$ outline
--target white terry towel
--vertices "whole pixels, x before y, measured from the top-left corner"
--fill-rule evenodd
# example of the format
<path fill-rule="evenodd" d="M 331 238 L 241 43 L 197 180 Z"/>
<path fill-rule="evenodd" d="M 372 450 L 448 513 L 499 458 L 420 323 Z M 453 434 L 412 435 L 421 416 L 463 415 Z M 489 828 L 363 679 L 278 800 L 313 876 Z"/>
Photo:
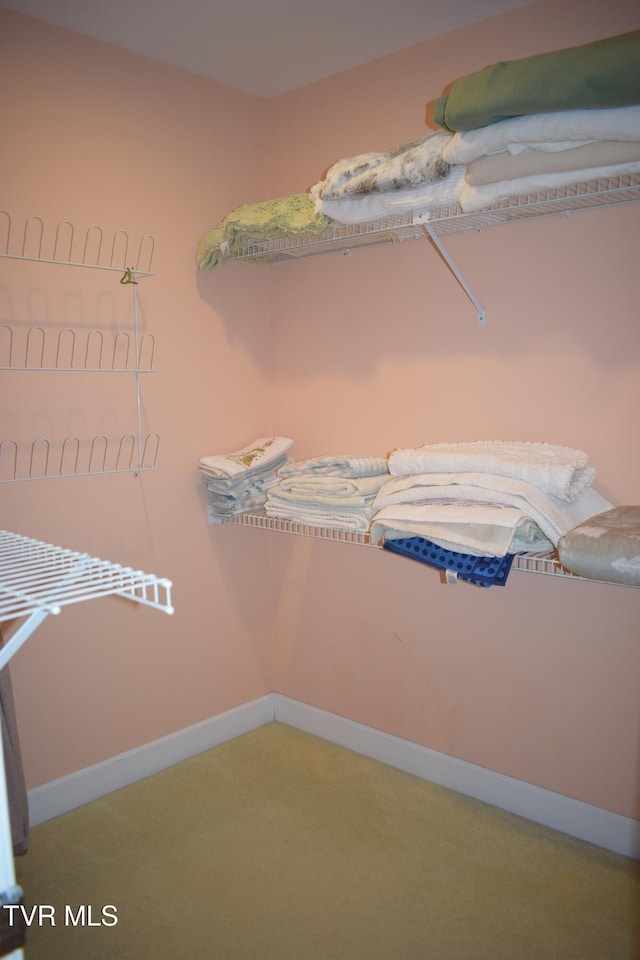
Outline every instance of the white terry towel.
<path fill-rule="evenodd" d="M 231 453 L 210 455 L 200 458 L 201 472 L 212 477 L 225 478 L 237 477 L 251 471 L 261 470 L 278 460 L 293 445 L 293 440 L 285 437 L 261 437 L 239 450 Z"/>
<path fill-rule="evenodd" d="M 394 476 L 459 472 L 483 473 L 523 480 L 537 487 L 545 493 L 562 500 L 572 500 L 591 485 L 596 475 L 595 469 L 588 464 L 588 456 L 582 451 L 550 443 L 509 441 L 476 441 L 470 442 L 429 444 L 418 448 L 398 449 L 391 452 L 388 458 L 389 472 Z"/>
<path fill-rule="evenodd" d="M 316 476 L 321 475 L 360 478 L 388 473 L 386 457 L 363 457 L 347 455 L 325 455 L 297 461 L 290 461 L 279 469 L 278 474 L 280 478 L 291 478 L 301 476 Z"/>
<path fill-rule="evenodd" d="M 466 165 L 458 165 L 451 168 L 449 176 L 444 179 L 411 188 L 351 197 L 347 196 L 337 199 L 321 197 L 318 184 L 311 188 L 310 193 L 317 211 L 343 224 L 354 224 L 412 213 L 415 219 L 429 220 L 434 211 L 444 207 L 457 206 L 460 191 L 465 181 Z"/>
<path fill-rule="evenodd" d="M 267 516 L 317 527 L 363 533 L 368 532 L 371 518 L 373 511 L 372 507 L 366 507 L 351 511 L 344 508 L 335 511 L 323 510 L 319 507 L 315 508 L 311 505 L 298 505 L 290 503 L 277 502 L 269 499 L 266 503 L 265 510 Z"/>

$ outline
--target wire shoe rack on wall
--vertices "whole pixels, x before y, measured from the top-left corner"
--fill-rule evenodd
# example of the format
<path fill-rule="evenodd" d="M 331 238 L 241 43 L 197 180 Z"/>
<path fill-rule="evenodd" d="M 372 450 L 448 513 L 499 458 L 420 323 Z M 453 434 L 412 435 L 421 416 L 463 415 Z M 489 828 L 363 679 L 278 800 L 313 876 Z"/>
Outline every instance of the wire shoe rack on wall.
<path fill-rule="evenodd" d="M 18 231 L 8 211 L 0 211 L 0 258 L 118 273 L 121 283 L 132 290 L 132 329 L 112 332 L 99 329 L 79 330 L 66 326 L 57 332 L 38 324 L 19 329 L 9 321 L 0 323 L 0 371 L 112 374 L 128 374 L 135 378 L 135 431 L 115 438 L 99 433 L 89 438 L 72 435 L 56 439 L 42 436 L 27 441 L 6 437 L 0 438 L 0 483 L 112 473 L 134 473 L 156 469 L 160 439 L 157 433 L 144 434 L 142 428 L 141 378 L 154 371 L 155 339 L 151 333 L 140 333 L 138 281 L 151 276 L 156 243 L 150 235 L 143 235 L 135 250 L 128 232 L 118 229 L 108 241 L 102 228 L 92 225 L 80 234 L 70 220 L 60 221 L 50 235 L 41 216 L 28 216 Z"/>

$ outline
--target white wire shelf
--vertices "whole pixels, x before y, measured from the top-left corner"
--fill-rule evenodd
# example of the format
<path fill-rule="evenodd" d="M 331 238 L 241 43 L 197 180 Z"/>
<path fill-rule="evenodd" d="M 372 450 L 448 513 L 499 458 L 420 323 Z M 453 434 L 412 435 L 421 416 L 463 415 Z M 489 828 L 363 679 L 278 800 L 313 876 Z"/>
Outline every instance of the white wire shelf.
<path fill-rule="evenodd" d="M 377 543 L 372 542 L 368 532 L 352 532 L 289 520 L 270 517 L 263 513 L 257 514 L 244 513 L 231 518 L 227 523 L 316 539 L 381 549 Z M 515 555 L 511 570 L 546 575 L 587 582 L 612 585 L 610 581 L 598 580 L 581 576 L 570 571 L 563 567 L 554 551 Z M 622 586 L 631 586 L 626 584 L 615 584 Z"/>
<path fill-rule="evenodd" d="M 44 610 L 57 615 L 63 606 L 114 594 L 155 608 L 170 614 L 175 611 L 171 603 L 171 581 L 103 560 L 3 530 L 0 534 L 0 622 L 28 615 L 36 610 Z"/>
<path fill-rule="evenodd" d="M 9 638 L 0 651 L 0 670 L 48 614 L 58 615 L 64 606 L 98 598 L 115 595 L 170 614 L 175 611 L 171 601 L 172 581 L 147 573 L 7 531 L 1 530 L 0 535 L 0 622 L 26 618 L 22 624 Z"/>
<path fill-rule="evenodd" d="M 250 243 L 240 251 L 231 254 L 231 259 L 258 259 L 268 263 L 335 252 L 347 253 L 356 248 L 385 243 L 398 243 L 407 240 L 424 238 L 423 224 L 429 224 L 437 234 L 447 234 L 471 230 L 478 230 L 512 221 L 554 214 L 568 216 L 572 211 L 632 201 L 640 199 L 640 173 L 585 182 L 506 200 L 479 212 L 465 213 L 455 204 L 433 209 L 422 214 L 412 212 L 387 217 L 361 224 L 333 226 L 319 237 L 306 236 L 282 237 Z"/>

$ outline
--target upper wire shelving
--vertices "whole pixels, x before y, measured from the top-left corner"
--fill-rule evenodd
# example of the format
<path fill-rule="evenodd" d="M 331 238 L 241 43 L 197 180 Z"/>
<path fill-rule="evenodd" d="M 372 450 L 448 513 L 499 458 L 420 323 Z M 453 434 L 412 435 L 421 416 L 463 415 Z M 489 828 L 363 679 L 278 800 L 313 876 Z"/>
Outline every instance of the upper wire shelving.
<path fill-rule="evenodd" d="M 425 238 L 430 240 L 476 309 L 478 325 L 483 326 L 487 321 L 486 312 L 442 242 L 441 235 L 473 230 L 478 231 L 501 224 L 556 214 L 568 219 L 573 211 L 640 200 L 640 173 L 633 173 L 582 182 L 503 200 L 481 211 L 465 213 L 457 203 L 397 214 L 358 224 L 334 224 L 325 233 L 315 236 L 295 235 L 252 241 L 242 249 L 230 254 L 231 259 L 258 261 L 270 263 L 337 252 L 348 254 L 358 248 Z"/>

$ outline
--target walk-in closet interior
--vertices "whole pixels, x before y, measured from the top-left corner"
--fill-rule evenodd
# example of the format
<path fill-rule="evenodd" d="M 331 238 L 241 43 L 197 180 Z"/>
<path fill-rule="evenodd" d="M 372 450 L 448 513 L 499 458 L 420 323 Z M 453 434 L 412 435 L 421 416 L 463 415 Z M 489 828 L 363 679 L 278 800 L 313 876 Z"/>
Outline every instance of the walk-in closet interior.
<path fill-rule="evenodd" d="M 456 84 L 494 65 L 637 35 L 640 11 L 633 0 L 535 0 L 518 4 L 280 93 L 251 92 L 139 52 L 134 32 L 129 47 L 32 15 L 18 2 L 0 8 L 0 377 L 0 621 L 5 639 L 0 664 L 12 685 L 2 712 L 17 751 L 5 744 L 9 804 L 17 780 L 26 787 L 31 829 L 275 720 L 630 860 L 640 858 L 640 596 L 638 571 L 640 303 L 640 94 L 609 104 L 601 86 L 583 113 L 622 117 L 602 135 L 577 127 L 546 152 L 531 140 L 499 154 L 525 178 L 519 195 L 487 193 L 487 157 L 476 161 L 474 182 L 468 179 L 466 127 L 454 118 Z M 576 454 L 566 467 L 590 499 L 581 514 L 556 487 L 524 512 L 502 581 L 435 558 L 453 546 L 447 519 L 408 521 L 401 493 L 425 504 L 424 450 L 443 452 L 438 478 L 455 471 L 446 455 L 469 449 L 468 478 L 481 440 L 503 449 Z M 224 456 L 265 446 L 294 488 L 300 463 L 364 463 L 367 511 L 332 525 L 323 512 L 290 507 L 291 494 L 249 485 L 245 508 L 229 510 L 219 465 Z M 404 204 L 408 183 L 392 186 L 394 209 L 374 205 L 381 193 L 359 181 L 345 206 L 333 177 L 368 176 L 378 161 L 422 146 L 448 141 L 432 179 L 457 176 L 467 192 L 430 205 Z M 563 149 L 584 150 L 586 178 L 568 174 L 548 191 L 526 184 L 528 153 L 545 153 L 545 176 Z M 301 197 L 304 225 L 243 232 L 230 215 Z M 439 504 L 493 503 L 498 559 L 519 500 L 477 494 L 479 482 L 440 494 Z M 580 566 L 566 537 L 585 521 L 580 549 L 626 533 L 637 551 Z M 8 902 L 19 903 L 10 839 L 5 838 Z M 318 8 L 318 44 L 339 43 L 340 24 L 323 22 Z M 422 530 L 435 551 L 421 563 L 410 553 Z M 340 212 L 372 201 L 370 217 Z M 510 122 L 510 115 L 477 122 L 486 129 Z M 610 525 L 592 520 L 611 511 Z"/>

